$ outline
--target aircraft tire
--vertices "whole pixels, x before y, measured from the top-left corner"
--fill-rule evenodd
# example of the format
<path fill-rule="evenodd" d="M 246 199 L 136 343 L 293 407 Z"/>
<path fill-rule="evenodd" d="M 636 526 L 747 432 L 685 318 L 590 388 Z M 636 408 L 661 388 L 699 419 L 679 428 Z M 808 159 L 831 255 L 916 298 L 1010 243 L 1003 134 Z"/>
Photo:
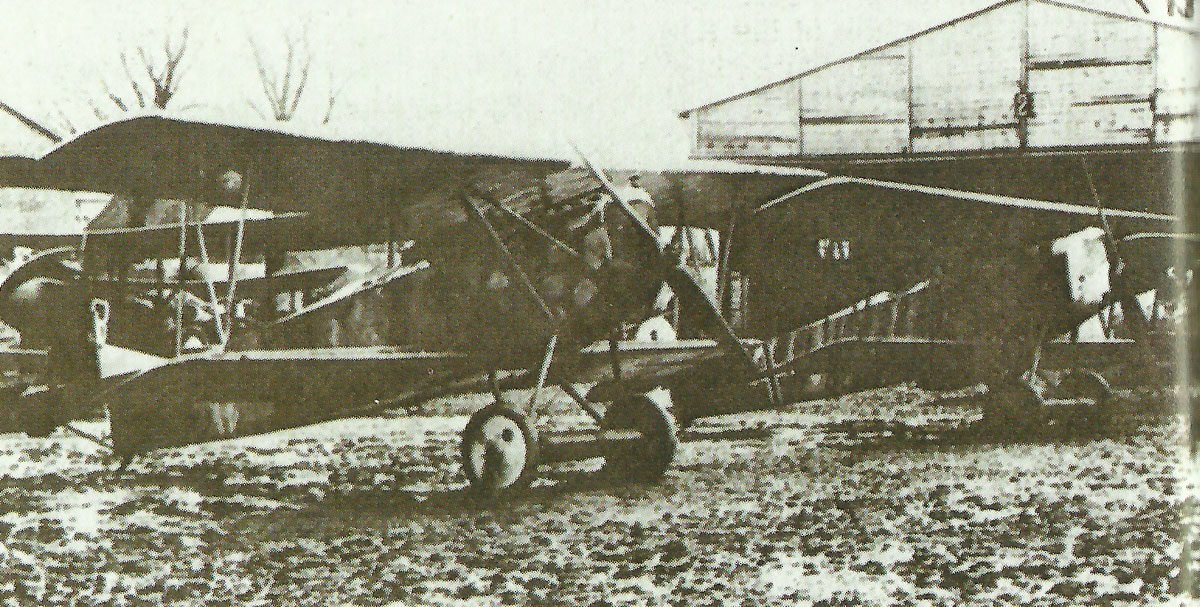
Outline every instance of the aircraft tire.
<path fill-rule="evenodd" d="M 667 408 L 644 394 L 638 394 L 614 402 L 607 411 L 601 423 L 602 430 L 636 430 L 642 433 L 642 438 L 635 441 L 625 441 L 609 445 L 605 452 L 604 471 L 615 478 L 637 482 L 650 482 L 660 479 L 674 459 L 679 443 L 678 423 Z"/>
<path fill-rule="evenodd" d="M 1046 411 L 1045 402 L 1040 394 L 1022 381 L 1009 379 L 988 386 L 988 393 L 982 396 L 983 422 L 988 428 L 1007 433 L 1025 433 L 1044 429 L 1046 422 L 1045 415 Z"/>
<path fill-rule="evenodd" d="M 23 431 L 32 438 L 47 438 L 61 423 L 58 410 L 60 406 L 58 399 L 61 398 L 61 389 L 57 388 L 50 389 L 19 398 L 17 402 L 17 414 L 20 418 L 20 424 L 19 431 Z"/>
<path fill-rule="evenodd" d="M 527 487 L 536 475 L 539 451 L 539 437 L 528 416 L 506 404 L 497 403 L 488 406 L 473 414 L 462 434 L 461 454 L 463 470 L 472 488 L 487 495 L 495 495 L 505 491 Z"/>
<path fill-rule="evenodd" d="M 1112 388 L 1105 378 L 1094 370 L 1080 369 L 1071 369 L 1060 381 L 1055 391 L 1063 396 L 1080 400 L 1079 404 L 1071 407 L 1072 422 L 1087 429 L 1106 430 L 1113 426 L 1113 417 L 1116 413 Z"/>

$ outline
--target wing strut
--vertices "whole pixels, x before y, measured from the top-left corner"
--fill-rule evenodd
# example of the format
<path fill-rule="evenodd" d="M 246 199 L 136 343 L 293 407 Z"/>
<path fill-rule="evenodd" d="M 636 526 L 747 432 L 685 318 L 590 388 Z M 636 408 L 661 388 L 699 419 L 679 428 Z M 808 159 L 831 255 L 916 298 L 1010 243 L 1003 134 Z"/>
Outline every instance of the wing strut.
<path fill-rule="evenodd" d="M 502 201 L 498 201 L 494 204 L 501 210 L 530 230 L 550 242 L 553 246 L 577 259 L 583 257 L 580 253 L 572 248 L 520 214 Z"/>
<path fill-rule="evenodd" d="M 210 300 L 215 327 L 221 343 L 222 348 L 226 345 L 228 336 L 224 330 L 223 323 L 223 317 L 224 313 L 220 310 L 220 305 L 214 284 L 206 272 L 200 271 L 205 284 Z M 195 227 L 197 233 L 198 245 L 202 267 L 208 267 L 210 263 L 210 259 L 207 252 L 206 241 L 203 231 L 202 222 L 197 222 Z"/>
<path fill-rule="evenodd" d="M 183 341 L 183 310 L 185 302 L 184 288 L 185 290 L 186 249 L 187 205 L 186 201 L 181 201 L 180 208 L 179 252 L 178 256 L 179 266 L 177 271 L 176 290 L 176 303 L 174 312 L 175 326 L 175 334 L 174 353 L 176 357 L 182 355 Z"/>
<path fill-rule="evenodd" d="M 480 222 L 491 239 L 500 251 L 510 269 L 517 277 L 525 288 L 530 294 L 544 315 L 551 321 L 555 320 L 555 315 L 535 287 L 530 279 L 487 217 L 473 198 L 467 194 L 463 194 L 462 198 L 464 202 Z"/>
<path fill-rule="evenodd" d="M 237 272 L 243 247 L 249 197 L 250 186 L 248 174 L 242 189 L 240 212 L 236 230 L 234 250 L 229 263 L 228 278 L 229 284 L 226 297 L 226 332 L 222 341 L 227 343 L 231 336 L 235 311 L 235 296 L 238 276 Z"/>

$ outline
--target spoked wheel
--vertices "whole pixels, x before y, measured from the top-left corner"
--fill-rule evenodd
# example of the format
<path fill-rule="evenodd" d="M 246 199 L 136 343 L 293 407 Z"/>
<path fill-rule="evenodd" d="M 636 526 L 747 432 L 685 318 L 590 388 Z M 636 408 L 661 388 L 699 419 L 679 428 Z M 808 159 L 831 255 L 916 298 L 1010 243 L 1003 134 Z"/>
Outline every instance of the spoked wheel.
<path fill-rule="evenodd" d="M 1113 390 L 1105 378 L 1095 371 L 1075 369 L 1068 371 L 1053 390 L 1052 395 L 1056 397 L 1060 394 L 1065 398 L 1071 398 L 1079 400 L 1083 404 L 1097 406 L 1104 406 L 1112 400 Z"/>
<path fill-rule="evenodd" d="M 528 416 L 505 404 L 496 403 L 481 409 L 472 416 L 462 434 L 462 451 L 463 469 L 472 487 L 486 494 L 493 495 L 512 489 L 528 486 L 535 474 L 538 460 L 538 436 Z"/>
<path fill-rule="evenodd" d="M 1113 392 L 1107 381 L 1097 372 L 1086 370 L 1070 370 L 1061 374 L 1051 373 L 1035 378 L 1033 387 L 1020 380 L 1005 381 L 989 387 L 984 407 L 984 420 L 991 426 L 1025 432 L 1030 431 L 1039 432 L 1055 427 L 1070 432 L 1108 428 L 1113 414 Z"/>
<path fill-rule="evenodd" d="M 645 395 L 636 395 L 616 401 L 607 410 L 601 424 L 602 431 L 613 432 L 634 430 L 642 435 L 634 440 L 616 440 L 607 445 L 604 455 L 605 461 L 604 470 L 614 477 L 639 482 L 653 481 L 660 478 L 674 459 L 678 446 L 678 425 L 672 414 L 664 407 Z"/>

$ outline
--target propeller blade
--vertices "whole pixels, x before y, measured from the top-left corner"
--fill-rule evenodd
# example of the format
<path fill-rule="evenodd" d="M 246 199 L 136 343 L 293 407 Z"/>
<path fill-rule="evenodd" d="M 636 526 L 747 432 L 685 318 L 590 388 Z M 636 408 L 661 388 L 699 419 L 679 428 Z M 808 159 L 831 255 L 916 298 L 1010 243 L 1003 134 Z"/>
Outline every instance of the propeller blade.
<path fill-rule="evenodd" d="M 641 215 L 637 213 L 601 170 L 572 142 L 572 147 L 582 160 L 588 170 L 646 238 L 652 238 L 657 252 L 653 262 L 655 274 L 670 286 L 683 306 L 689 308 L 704 328 L 709 330 L 720 344 L 739 354 L 752 371 L 758 369 L 753 357 L 721 314 L 718 306 L 701 286 L 696 278 L 667 253 L 657 235 Z M 682 225 L 676 229 L 683 230 Z"/>
<path fill-rule="evenodd" d="M 1109 267 L 1110 284 L 1112 284 L 1123 268 L 1124 262 L 1120 252 L 1118 241 L 1105 213 L 1105 209 L 1101 201 L 1091 175 L 1086 158 L 1080 158 L 1089 190 L 1096 207 L 1099 220 L 1104 233 L 1106 250 L 1110 268 Z"/>
<path fill-rule="evenodd" d="M 601 170 L 576 146 L 572 143 L 572 147 L 579 156 L 588 170 L 601 185 L 604 190 L 612 197 L 624 214 L 628 216 L 643 234 L 652 239 L 657 250 L 661 253 L 664 248 L 657 235 L 643 217 L 635 211 L 630 204 L 615 187 L 605 173 Z"/>
<path fill-rule="evenodd" d="M 1079 159 L 1083 167 L 1086 181 L 1097 210 L 1097 214 L 1104 234 L 1105 250 L 1109 266 L 1108 273 L 1111 301 L 1119 302 L 1126 298 L 1127 286 L 1122 276 L 1125 268 L 1125 263 L 1116 237 L 1094 184 L 1086 158 Z M 1122 303 L 1123 311 L 1126 304 Z M 1140 316 L 1140 312 L 1135 314 Z"/>

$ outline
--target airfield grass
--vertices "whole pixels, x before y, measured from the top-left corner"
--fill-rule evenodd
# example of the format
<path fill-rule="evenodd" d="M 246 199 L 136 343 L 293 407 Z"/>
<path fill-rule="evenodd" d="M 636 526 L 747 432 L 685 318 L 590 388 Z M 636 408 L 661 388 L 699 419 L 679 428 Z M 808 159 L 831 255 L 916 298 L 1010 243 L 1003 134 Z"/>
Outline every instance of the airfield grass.
<path fill-rule="evenodd" d="M 11 435 L 0 438 L 0 605 L 427 605 L 1093 605 L 1181 604 L 1198 591 L 1196 486 L 1188 479 L 1183 425 L 1162 394 L 1127 395 L 1117 427 L 1101 436 L 1064 430 L 1034 437 L 981 427 L 976 406 L 931 403 L 931 394 L 903 386 L 762 413 L 701 420 L 685 431 L 677 461 L 660 484 L 630 485 L 597 473 L 600 460 L 554 467 L 526 491 L 497 503 L 465 492 L 456 454 L 465 413 L 486 402 L 483 396 L 447 400 L 414 410 L 153 454 L 118 475 L 100 448 L 60 432 L 47 442 Z M 585 417 L 555 415 L 552 424 L 587 425 Z M 99 432 L 102 421 L 82 425 Z"/>

